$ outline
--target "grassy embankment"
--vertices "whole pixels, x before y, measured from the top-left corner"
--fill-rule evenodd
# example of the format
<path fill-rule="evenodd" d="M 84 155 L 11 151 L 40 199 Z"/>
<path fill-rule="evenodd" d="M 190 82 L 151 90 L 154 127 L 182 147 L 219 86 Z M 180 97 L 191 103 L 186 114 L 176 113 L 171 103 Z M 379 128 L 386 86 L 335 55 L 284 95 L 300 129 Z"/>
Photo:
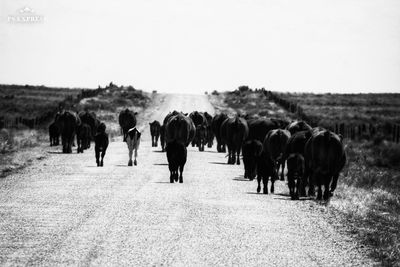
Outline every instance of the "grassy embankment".
<path fill-rule="evenodd" d="M 334 196 L 328 204 L 324 206 L 324 210 L 334 225 L 340 222 L 339 227 L 354 237 L 361 244 L 368 247 L 371 252 L 371 256 L 385 266 L 400 266 L 400 149 L 400 145 L 383 140 L 378 137 L 370 140 L 344 141 L 348 162 L 339 179 L 339 184 Z M 384 122 L 399 122 L 400 100 L 400 94 L 387 94 L 374 95 L 370 94 L 342 95 L 327 94 L 323 95 L 305 94 L 287 94 L 287 98 L 298 102 L 307 114 L 323 121 L 333 121 L 337 120 L 367 123 Z M 231 112 L 237 109 L 240 113 L 255 114 L 268 117 L 289 118 L 295 118 L 295 115 L 283 110 L 260 92 L 241 92 L 237 90 L 233 92 L 226 92 L 215 95 L 210 95 L 210 100 L 217 110 Z M 286 97 L 285 93 L 280 96 Z"/>

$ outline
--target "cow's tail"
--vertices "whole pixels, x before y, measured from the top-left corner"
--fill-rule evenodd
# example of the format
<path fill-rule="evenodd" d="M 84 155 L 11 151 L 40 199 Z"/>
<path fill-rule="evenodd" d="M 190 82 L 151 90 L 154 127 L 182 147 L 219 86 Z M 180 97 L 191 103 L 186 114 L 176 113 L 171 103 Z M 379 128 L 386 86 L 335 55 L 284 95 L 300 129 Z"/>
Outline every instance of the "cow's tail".
<path fill-rule="evenodd" d="M 324 145 L 326 152 L 329 151 L 330 147 L 330 142 L 331 136 L 330 131 L 326 130 L 324 133 L 323 137 L 324 141 Z M 327 158 L 325 158 L 324 167 L 322 171 L 323 174 L 326 174 L 330 172 L 331 163 L 329 157 Z M 329 153 L 328 154 L 329 156 Z"/>

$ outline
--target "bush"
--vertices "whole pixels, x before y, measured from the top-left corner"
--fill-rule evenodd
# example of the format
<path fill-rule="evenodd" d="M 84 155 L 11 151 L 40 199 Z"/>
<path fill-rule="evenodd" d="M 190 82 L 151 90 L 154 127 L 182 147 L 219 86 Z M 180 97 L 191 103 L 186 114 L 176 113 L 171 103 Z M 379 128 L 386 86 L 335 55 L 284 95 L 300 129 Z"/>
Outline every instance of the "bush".
<path fill-rule="evenodd" d="M 393 144 L 386 141 L 382 141 L 379 145 L 374 145 L 371 150 L 372 158 L 373 158 L 372 162 L 369 163 L 371 164 L 380 167 L 399 168 L 400 166 L 400 144 Z"/>
<path fill-rule="evenodd" d="M 252 90 L 248 87 L 250 86 L 244 85 L 238 87 L 239 92 L 243 93 L 249 91 L 250 91 Z"/>

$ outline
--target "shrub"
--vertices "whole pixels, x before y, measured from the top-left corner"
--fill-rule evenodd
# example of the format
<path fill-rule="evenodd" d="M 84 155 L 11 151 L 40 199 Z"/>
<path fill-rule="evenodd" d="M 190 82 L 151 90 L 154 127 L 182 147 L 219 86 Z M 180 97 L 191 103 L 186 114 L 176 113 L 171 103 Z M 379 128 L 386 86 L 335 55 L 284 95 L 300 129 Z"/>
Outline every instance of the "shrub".
<path fill-rule="evenodd" d="M 386 141 L 383 141 L 385 142 L 382 142 L 378 145 L 374 145 L 371 150 L 371 155 L 372 153 L 373 161 L 369 163 L 371 164 L 380 167 L 399 168 L 400 166 L 400 144 L 393 144 Z"/>

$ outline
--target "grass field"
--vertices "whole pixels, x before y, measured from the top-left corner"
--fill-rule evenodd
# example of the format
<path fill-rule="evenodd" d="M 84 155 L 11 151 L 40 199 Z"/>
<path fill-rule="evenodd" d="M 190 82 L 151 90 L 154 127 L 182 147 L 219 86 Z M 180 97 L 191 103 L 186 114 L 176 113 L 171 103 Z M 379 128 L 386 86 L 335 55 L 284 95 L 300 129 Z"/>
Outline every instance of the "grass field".
<path fill-rule="evenodd" d="M 346 139 L 344 144 L 348 159 L 347 164 L 339 177 L 339 184 L 334 196 L 324 208 L 335 226 L 339 222 L 338 231 L 346 230 L 348 234 L 352 235 L 362 244 L 370 248 L 371 256 L 377 259 L 384 266 L 400 266 L 400 146 L 382 139 L 356 142 Z M 348 95 L 344 94 L 336 95 L 277 93 L 282 98 L 300 104 L 306 114 L 321 122 L 339 120 L 348 123 L 400 123 L 400 94 L 366 94 Z M 291 113 L 266 97 L 263 92 L 246 91 L 242 92 L 236 90 L 232 92 L 226 92 L 210 95 L 210 101 L 218 111 L 232 113 L 236 111 L 243 114 L 254 114 L 274 118 L 281 118 L 296 119 L 296 114 Z"/>
<path fill-rule="evenodd" d="M 49 111 L 53 111 L 57 108 L 59 103 L 63 101 L 67 98 L 75 98 L 82 91 L 78 89 L 58 88 L 52 88 L 41 86 L 29 86 L 7 85 L 0 85 L 0 114 L 9 117 L 21 117 L 33 118 L 41 115 Z"/>
<path fill-rule="evenodd" d="M 244 92 L 234 91 L 232 92 L 225 92 L 217 94 L 213 94 L 209 96 L 209 98 L 214 107 L 218 111 L 232 113 L 238 113 L 244 115 L 248 115 L 252 116 L 254 115 L 278 118 L 281 119 L 290 120 L 294 118 L 293 114 L 288 113 L 281 107 L 274 102 L 270 100 L 261 92 Z"/>
<path fill-rule="evenodd" d="M 308 116 L 317 118 L 321 121 L 342 121 L 348 123 L 400 123 L 400 94 L 323 94 L 301 93 L 279 93 L 275 92 L 273 93 L 289 101 L 300 105 Z"/>

